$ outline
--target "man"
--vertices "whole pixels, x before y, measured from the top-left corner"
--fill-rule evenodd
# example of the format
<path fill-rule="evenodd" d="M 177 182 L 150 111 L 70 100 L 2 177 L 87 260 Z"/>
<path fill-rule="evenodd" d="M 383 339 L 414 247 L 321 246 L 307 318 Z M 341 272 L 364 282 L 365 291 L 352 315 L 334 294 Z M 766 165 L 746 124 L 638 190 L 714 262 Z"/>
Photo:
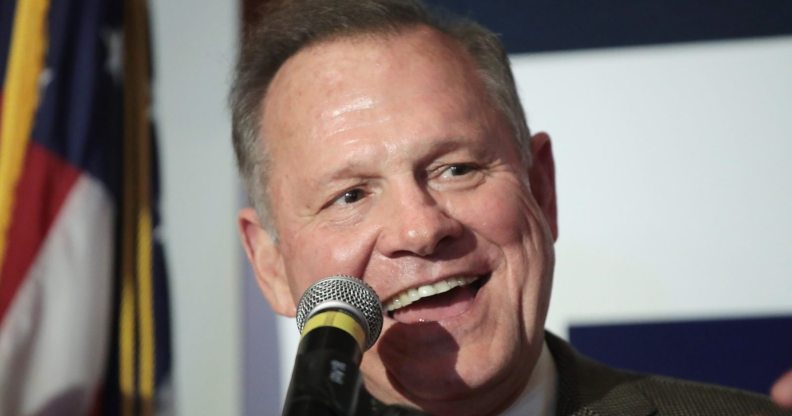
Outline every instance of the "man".
<path fill-rule="evenodd" d="M 277 313 L 294 317 L 296 301 L 313 282 L 336 273 L 357 276 L 374 288 L 388 310 L 380 340 L 365 354 L 361 367 L 367 390 L 382 403 L 408 406 L 439 415 L 531 414 L 746 414 L 747 410 L 783 414 L 762 397 L 660 378 L 618 372 L 580 358 L 566 344 L 544 331 L 554 264 L 553 244 L 557 235 L 553 156 L 548 135 L 529 133 L 504 50 L 495 36 L 471 22 L 437 23 L 416 2 L 391 0 L 353 1 L 294 0 L 275 4 L 257 33 L 250 35 L 240 59 L 232 95 L 235 151 L 254 208 L 241 210 L 239 220 L 243 243 L 265 297 Z"/>

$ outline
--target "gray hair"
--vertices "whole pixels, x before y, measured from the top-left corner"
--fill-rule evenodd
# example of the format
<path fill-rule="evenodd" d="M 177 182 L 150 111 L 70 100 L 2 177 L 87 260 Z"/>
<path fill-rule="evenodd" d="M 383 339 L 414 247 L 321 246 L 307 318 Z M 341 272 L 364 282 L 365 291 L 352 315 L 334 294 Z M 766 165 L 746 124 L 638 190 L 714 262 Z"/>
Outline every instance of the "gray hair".
<path fill-rule="evenodd" d="M 422 26 L 433 28 L 455 40 L 468 51 L 476 64 L 480 76 L 495 105 L 501 110 L 511 125 L 525 165 L 530 166 L 530 134 L 511 70 L 507 54 L 497 36 L 473 21 L 457 18 L 439 18 L 430 14 L 420 0 L 283 0 L 268 2 L 263 10 L 261 22 L 255 30 L 246 35 L 238 61 L 229 100 L 232 113 L 232 136 L 238 167 L 249 197 L 265 227 L 274 235 L 274 225 L 267 191 L 270 160 L 261 134 L 262 106 L 269 85 L 277 72 L 286 60 L 308 46 L 338 38 L 365 35 L 395 35 L 407 29 Z"/>

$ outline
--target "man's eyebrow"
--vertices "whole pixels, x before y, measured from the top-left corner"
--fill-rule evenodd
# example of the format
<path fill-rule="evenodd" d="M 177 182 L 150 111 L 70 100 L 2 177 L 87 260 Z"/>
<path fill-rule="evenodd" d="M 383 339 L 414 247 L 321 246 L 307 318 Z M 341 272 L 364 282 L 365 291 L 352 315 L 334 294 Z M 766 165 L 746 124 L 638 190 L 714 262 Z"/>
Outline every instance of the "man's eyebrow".
<path fill-rule="evenodd" d="M 366 163 L 358 161 L 353 161 L 338 169 L 327 173 L 329 174 L 324 176 L 324 182 L 343 180 L 351 178 L 364 178 L 371 177 L 374 175 L 368 174 L 361 174 L 368 169 L 367 165 L 371 165 Z"/>
<path fill-rule="evenodd" d="M 454 136 L 442 137 L 434 140 L 431 145 L 427 153 L 427 157 L 434 158 L 438 157 L 443 154 L 450 153 L 462 149 L 470 151 L 473 156 L 482 156 L 490 152 L 491 146 L 487 145 L 487 141 L 476 141 L 471 138 L 463 136 L 456 135 Z M 485 133 L 476 133 L 480 135 Z"/>
<path fill-rule="evenodd" d="M 358 161 L 352 161 L 338 169 L 330 171 L 322 172 L 318 175 L 309 181 L 308 187 L 316 191 L 334 183 L 341 183 L 347 181 L 351 181 L 371 179 L 375 176 L 369 172 L 367 173 L 368 168 L 365 163 Z"/>
<path fill-rule="evenodd" d="M 382 161 L 378 158 L 366 159 L 366 155 L 352 155 L 344 165 L 337 169 L 324 172 L 311 180 L 311 187 L 317 187 L 344 180 L 364 180 L 376 177 L 371 170 Z M 462 149 L 469 150 L 474 157 L 482 157 L 489 153 L 490 146 L 478 141 L 474 141 L 459 135 L 452 135 L 426 139 L 430 144 L 424 154 L 416 161 L 420 164 L 429 162 L 445 154 Z"/>

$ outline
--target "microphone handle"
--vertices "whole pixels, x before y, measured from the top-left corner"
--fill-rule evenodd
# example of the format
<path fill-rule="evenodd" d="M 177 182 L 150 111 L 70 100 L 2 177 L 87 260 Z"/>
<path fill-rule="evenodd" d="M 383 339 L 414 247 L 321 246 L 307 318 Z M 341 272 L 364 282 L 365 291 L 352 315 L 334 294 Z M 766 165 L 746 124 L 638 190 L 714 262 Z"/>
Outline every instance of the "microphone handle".
<path fill-rule="evenodd" d="M 283 411 L 283 416 L 315 416 L 320 415 L 351 416 L 355 415 L 362 388 L 362 380 L 359 373 L 359 369 L 362 353 L 356 339 L 346 331 L 330 326 L 313 328 L 301 338 Z"/>

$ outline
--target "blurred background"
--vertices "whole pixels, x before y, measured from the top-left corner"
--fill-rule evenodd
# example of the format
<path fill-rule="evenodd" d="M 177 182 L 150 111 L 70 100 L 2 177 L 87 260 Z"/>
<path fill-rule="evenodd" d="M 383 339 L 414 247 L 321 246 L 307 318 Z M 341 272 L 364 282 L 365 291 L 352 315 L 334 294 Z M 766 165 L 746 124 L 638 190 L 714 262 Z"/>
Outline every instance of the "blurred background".
<path fill-rule="evenodd" d="M 549 132 L 556 160 L 560 234 L 548 329 L 604 360 L 629 356 L 632 341 L 652 344 L 661 366 L 650 371 L 685 371 L 672 364 L 715 357 L 713 367 L 770 367 L 744 388 L 759 389 L 792 365 L 792 102 L 792 4 L 784 0 L 736 1 L 538 1 L 431 1 L 430 3 L 475 19 L 501 35 L 509 51 L 531 130 Z M 154 237 L 163 241 L 170 296 L 171 359 L 168 394 L 172 413 L 186 415 L 231 415 L 278 414 L 290 373 L 298 334 L 293 320 L 274 317 L 260 294 L 244 258 L 235 229 L 236 210 L 246 202 L 234 166 L 226 99 L 243 22 L 256 22 L 257 1 L 233 2 L 173 0 L 149 3 L 152 85 L 152 116 L 159 148 L 162 222 Z M 6 355 L 13 334 L 0 325 L 0 375 L 4 388 L 15 379 Z M 690 356 L 690 336 L 699 338 L 698 356 Z M 741 372 L 718 380 L 750 378 Z"/>

